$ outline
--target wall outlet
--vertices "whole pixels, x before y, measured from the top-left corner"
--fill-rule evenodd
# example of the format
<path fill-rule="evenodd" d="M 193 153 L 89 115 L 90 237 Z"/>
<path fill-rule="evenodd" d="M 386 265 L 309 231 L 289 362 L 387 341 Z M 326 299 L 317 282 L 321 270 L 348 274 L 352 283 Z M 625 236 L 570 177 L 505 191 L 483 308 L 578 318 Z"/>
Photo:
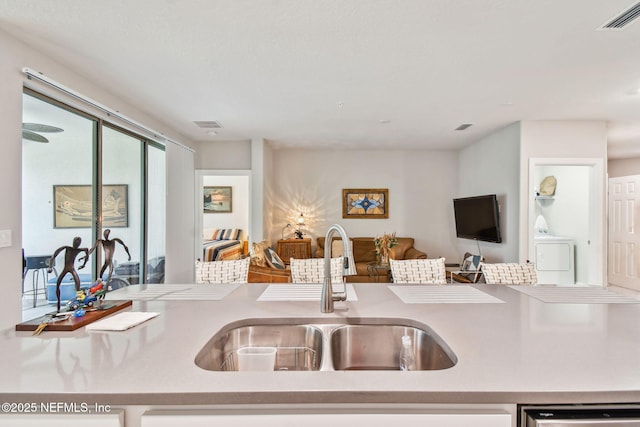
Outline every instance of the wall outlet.
<path fill-rule="evenodd" d="M 11 230 L 0 230 L 0 247 L 8 247 L 12 246 L 12 234 Z"/>

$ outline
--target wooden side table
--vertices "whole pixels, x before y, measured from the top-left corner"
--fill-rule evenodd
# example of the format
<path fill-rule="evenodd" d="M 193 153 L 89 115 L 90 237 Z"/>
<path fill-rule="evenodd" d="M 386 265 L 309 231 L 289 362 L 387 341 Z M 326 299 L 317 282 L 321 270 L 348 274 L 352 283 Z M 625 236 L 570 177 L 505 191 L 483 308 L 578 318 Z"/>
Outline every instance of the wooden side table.
<path fill-rule="evenodd" d="M 290 262 L 290 258 L 303 259 L 311 258 L 311 238 L 305 238 L 303 239 L 281 239 L 277 241 L 277 254 L 287 266 Z"/>

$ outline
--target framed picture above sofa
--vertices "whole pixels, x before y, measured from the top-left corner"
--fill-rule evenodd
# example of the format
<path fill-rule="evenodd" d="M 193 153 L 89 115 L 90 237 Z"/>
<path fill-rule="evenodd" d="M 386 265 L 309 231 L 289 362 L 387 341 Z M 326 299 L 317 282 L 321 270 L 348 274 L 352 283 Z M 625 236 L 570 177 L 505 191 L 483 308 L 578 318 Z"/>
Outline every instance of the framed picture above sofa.
<path fill-rule="evenodd" d="M 389 217 L 389 208 L 388 189 L 343 189 L 342 199 L 343 209 L 343 218 L 373 218 L 385 219 Z"/>

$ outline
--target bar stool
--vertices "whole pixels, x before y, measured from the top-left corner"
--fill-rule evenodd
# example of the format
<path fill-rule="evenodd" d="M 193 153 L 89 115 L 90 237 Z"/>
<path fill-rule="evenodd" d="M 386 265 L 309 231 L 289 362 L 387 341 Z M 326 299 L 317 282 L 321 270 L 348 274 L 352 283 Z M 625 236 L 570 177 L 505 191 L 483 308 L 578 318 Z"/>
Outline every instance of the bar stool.
<path fill-rule="evenodd" d="M 25 266 L 23 271 L 22 286 L 22 294 L 25 295 L 24 281 L 30 270 L 32 271 L 32 288 L 31 292 L 33 293 L 33 305 L 34 309 L 36 306 L 40 276 L 42 276 L 43 282 L 42 290 L 46 297 L 46 288 L 48 280 L 48 272 L 50 256 L 28 256 L 24 258 L 23 266 Z"/>

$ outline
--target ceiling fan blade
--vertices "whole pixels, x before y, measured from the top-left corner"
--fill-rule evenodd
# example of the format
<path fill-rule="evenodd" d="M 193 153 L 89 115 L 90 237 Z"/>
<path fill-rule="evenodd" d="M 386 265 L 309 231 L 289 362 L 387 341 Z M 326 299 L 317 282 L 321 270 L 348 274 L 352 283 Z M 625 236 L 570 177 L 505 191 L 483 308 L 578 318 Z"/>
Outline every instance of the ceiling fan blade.
<path fill-rule="evenodd" d="M 28 131 L 30 130 L 24 130 L 23 128 L 22 133 L 22 138 L 28 140 L 43 143 L 48 143 L 49 141 L 48 139 L 34 132 Z"/>
<path fill-rule="evenodd" d="M 64 129 L 53 126 L 43 124 L 35 123 L 23 123 L 23 129 L 34 132 L 55 133 L 62 132 L 63 130 Z"/>

